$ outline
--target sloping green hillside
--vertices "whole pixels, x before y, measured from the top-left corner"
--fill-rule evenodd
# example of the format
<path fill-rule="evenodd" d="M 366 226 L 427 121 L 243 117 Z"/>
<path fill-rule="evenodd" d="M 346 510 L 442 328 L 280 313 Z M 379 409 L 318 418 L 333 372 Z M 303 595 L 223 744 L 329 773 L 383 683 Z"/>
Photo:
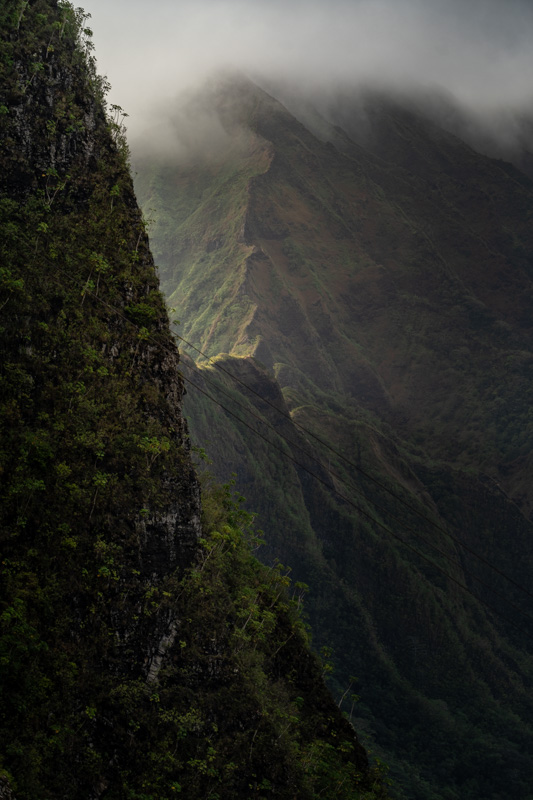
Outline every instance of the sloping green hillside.
<path fill-rule="evenodd" d="M 529 795 L 533 775 L 531 713 L 531 494 L 532 234 L 529 222 L 533 205 L 531 182 L 508 165 L 482 157 L 454 137 L 391 104 L 377 105 L 375 154 L 342 129 L 322 120 L 317 137 L 279 103 L 246 80 L 232 79 L 210 87 L 195 101 L 213 112 L 229 136 L 214 153 L 193 154 L 168 164 L 145 153 L 136 159 L 142 205 L 155 211 L 151 233 L 166 294 L 180 321 L 175 331 L 202 351 L 188 350 L 198 365 L 182 366 L 190 385 L 187 410 L 193 439 L 207 448 L 217 475 L 231 469 L 266 533 L 263 561 L 281 558 L 310 589 L 307 607 L 316 647 L 333 646 L 336 669 L 331 684 L 339 700 L 356 675 L 360 703 L 343 705 L 391 764 L 397 797 L 495 799 Z M 254 143 L 239 162 L 234 141 Z M 193 174 L 199 194 L 193 199 L 189 186 Z"/>
<path fill-rule="evenodd" d="M 265 569 L 249 553 L 256 540 L 251 519 L 225 487 L 205 486 L 203 511 L 181 407 L 183 382 L 141 215 L 133 193 L 119 109 L 110 120 L 104 112 L 105 83 L 94 73 L 87 16 L 67 2 L 11 0 L 0 9 L 0 528 L 0 796 L 19 800 L 89 798 L 164 800 L 178 795 L 189 798 L 383 798 L 379 776 L 322 682 L 324 667 L 311 652 L 284 569 Z"/>

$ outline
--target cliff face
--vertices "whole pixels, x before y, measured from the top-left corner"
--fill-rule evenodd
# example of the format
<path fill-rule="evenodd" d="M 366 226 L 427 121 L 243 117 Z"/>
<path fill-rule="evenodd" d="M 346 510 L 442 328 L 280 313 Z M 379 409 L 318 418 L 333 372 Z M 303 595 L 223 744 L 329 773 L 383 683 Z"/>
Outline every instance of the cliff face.
<path fill-rule="evenodd" d="M 64 701 L 71 712 L 91 694 L 90 686 L 99 672 L 155 677 L 161 644 L 175 623 L 175 609 L 161 608 L 145 618 L 146 592 L 158 591 L 168 576 L 192 563 L 200 533 L 199 487 L 190 462 L 180 405 L 182 393 L 177 354 L 168 331 L 164 308 L 117 129 L 110 132 L 99 98 L 102 85 L 84 60 L 83 18 L 68 5 L 37 3 L 4 5 L 2 53 L 1 181 L 2 241 L 2 568 L 4 641 L 5 721 L 17 731 L 11 746 L 23 761 L 24 743 L 51 729 Z"/>
<path fill-rule="evenodd" d="M 364 751 L 323 685 L 321 665 L 311 653 L 283 569 L 266 570 L 250 555 L 249 544 L 255 542 L 252 521 L 226 489 L 206 487 L 201 521 L 199 481 L 191 464 L 187 432 L 181 412 L 183 389 L 179 363 L 129 173 L 120 112 L 109 120 L 102 107 L 105 84 L 95 75 L 86 16 L 67 2 L 12 0 L 1 8 L 0 187 L 0 425 L 0 796 L 22 800 L 41 798 L 141 798 L 272 797 L 289 798 L 384 796 Z"/>
<path fill-rule="evenodd" d="M 50 526 L 61 529 L 63 519 L 73 512 L 83 528 L 110 532 L 118 523 L 110 516 L 122 505 L 116 486 L 125 478 L 135 487 L 136 502 L 119 524 L 123 527 L 118 536 L 131 538 L 128 569 L 139 568 L 144 579 L 157 582 L 177 566 L 190 564 L 199 536 L 199 488 L 187 455 L 185 426 L 181 414 L 182 385 L 178 372 L 178 356 L 166 326 L 166 314 L 127 167 L 125 150 L 117 129 L 110 131 L 99 98 L 101 83 L 83 59 L 83 17 L 69 8 L 32 3 L 4 43 L 5 112 L 2 119 L 3 305 L 4 420 L 7 424 L 4 473 L 9 481 L 18 472 L 17 485 L 9 487 L 3 509 L 5 524 L 15 538 L 41 526 L 47 513 Z M 45 510 L 40 499 L 53 487 L 59 497 Z M 123 446 L 126 438 L 136 457 L 131 462 Z"/>

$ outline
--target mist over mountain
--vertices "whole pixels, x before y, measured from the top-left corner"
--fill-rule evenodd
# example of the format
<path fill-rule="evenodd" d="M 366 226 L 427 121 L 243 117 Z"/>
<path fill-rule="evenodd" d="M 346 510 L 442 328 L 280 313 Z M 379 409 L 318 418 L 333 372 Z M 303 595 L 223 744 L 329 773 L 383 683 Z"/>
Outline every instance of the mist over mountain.
<path fill-rule="evenodd" d="M 100 68 L 107 74 L 113 86 L 112 98 L 128 111 L 131 137 L 135 138 L 174 108 L 176 95 L 184 89 L 198 86 L 206 77 L 227 68 L 243 71 L 268 89 L 271 81 L 288 84 L 297 93 L 321 97 L 346 86 L 351 91 L 358 85 L 397 91 L 448 93 L 466 111 L 476 114 L 473 124 L 488 127 L 508 142 L 516 115 L 530 112 L 533 95 L 529 78 L 533 70 L 533 11 L 530 3 L 516 0 L 503 4 L 492 0 L 474 0 L 466 4 L 455 0 L 398 0 L 335 0 L 331 2 L 266 2 L 262 0 L 206 0 L 176 4 L 165 0 L 149 4 L 119 0 L 112 4 L 90 0 L 86 10 L 91 12 Z"/>
<path fill-rule="evenodd" d="M 530 709 L 531 662 L 531 434 L 533 339 L 533 183 L 513 164 L 487 157 L 441 125 L 423 103 L 382 91 L 330 92 L 318 108 L 306 94 L 285 91 L 285 104 L 240 74 L 211 80 L 174 112 L 175 152 L 150 152 L 150 135 L 136 152 L 137 190 L 146 214 L 152 217 L 151 239 L 164 290 L 180 322 L 175 328 L 190 358 L 182 362 L 188 393 L 185 406 L 193 438 L 208 450 L 215 475 L 231 469 L 241 491 L 260 518 L 267 542 L 259 553 L 266 564 L 281 558 L 310 589 L 306 604 L 315 644 L 334 650 L 333 692 L 369 745 L 389 763 L 397 798 L 499 800 L 527 795 L 532 781 Z M 194 118 L 212 119 L 215 136 L 187 145 Z M 355 675 L 360 702 L 352 705 L 344 693 Z M 455 107 L 434 98 L 440 109 Z"/>
<path fill-rule="evenodd" d="M 81 10 L 57 0 L 7 0 L 0 9 L 0 230 L 0 391 L 2 438 L 0 453 L 0 796 L 18 800 L 168 798 L 375 800 L 388 794 L 376 756 L 388 764 L 395 800 L 530 800 L 533 783 L 533 552 L 533 192 L 529 148 L 532 11 L 525 2 L 303 2 L 99 3 L 90 4 L 101 66 L 115 85 L 112 99 L 130 112 L 136 203 L 123 127 L 105 113 L 105 83 L 96 73 L 87 19 Z M 200 491 L 190 446 L 212 461 Z M 160 286 L 176 321 L 170 324 Z"/>

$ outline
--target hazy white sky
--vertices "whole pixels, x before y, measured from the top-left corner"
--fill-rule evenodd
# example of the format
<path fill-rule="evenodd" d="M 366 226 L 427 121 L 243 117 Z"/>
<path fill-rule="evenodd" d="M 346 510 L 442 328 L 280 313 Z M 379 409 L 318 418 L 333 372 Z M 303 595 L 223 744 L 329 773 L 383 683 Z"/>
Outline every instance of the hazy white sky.
<path fill-rule="evenodd" d="M 266 74 L 275 78 L 286 76 L 309 87 L 344 80 L 360 80 L 445 87 L 465 103 L 483 107 L 494 105 L 533 105 L 533 0 L 329 0 L 150 0 L 85 0 L 83 6 L 90 14 L 100 72 L 106 73 L 113 87 L 111 99 L 131 113 L 128 127 L 134 134 L 153 122 L 158 110 L 183 88 L 220 68 L 234 66 L 250 74 Z"/>

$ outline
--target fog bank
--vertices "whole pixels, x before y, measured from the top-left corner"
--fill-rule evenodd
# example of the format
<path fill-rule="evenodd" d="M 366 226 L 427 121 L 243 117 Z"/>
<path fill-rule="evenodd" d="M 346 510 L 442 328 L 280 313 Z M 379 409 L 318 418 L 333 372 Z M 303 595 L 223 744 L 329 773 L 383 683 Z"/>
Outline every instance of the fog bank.
<path fill-rule="evenodd" d="M 285 78 L 309 92 L 315 90 L 321 94 L 340 82 L 385 85 L 405 89 L 411 87 L 436 87 L 454 95 L 462 104 L 484 114 L 495 109 L 513 110 L 533 107 L 533 4 L 520 0 L 462 0 L 331 0 L 327 3 L 314 0 L 195 0 L 154 0 L 149 4 L 142 0 L 87 0 L 85 8 L 90 14 L 99 67 L 112 83 L 111 99 L 129 112 L 128 128 L 134 137 L 158 121 L 178 93 L 222 68 L 236 68 L 261 81 L 263 75 L 274 82 Z"/>

